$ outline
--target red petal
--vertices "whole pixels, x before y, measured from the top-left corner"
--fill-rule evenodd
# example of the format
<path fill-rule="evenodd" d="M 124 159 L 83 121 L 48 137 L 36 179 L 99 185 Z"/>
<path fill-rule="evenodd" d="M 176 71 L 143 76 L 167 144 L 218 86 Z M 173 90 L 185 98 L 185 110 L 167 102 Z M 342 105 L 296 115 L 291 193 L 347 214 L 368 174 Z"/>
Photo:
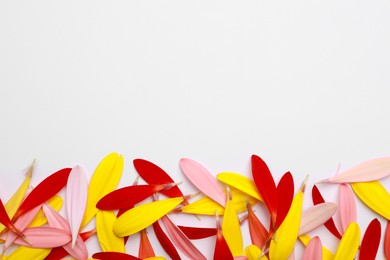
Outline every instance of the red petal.
<path fill-rule="evenodd" d="M 342 237 L 335 225 L 333 218 L 330 218 L 324 225 L 336 238 L 341 239 Z M 326 202 L 325 201 L 322 196 L 319 190 L 315 184 L 312 189 L 312 196 L 313 204 L 316 205 L 322 203 Z"/>
<path fill-rule="evenodd" d="M 45 179 L 32 190 L 24 200 L 19 207 L 13 219 L 15 221 L 19 216 L 36 207 L 53 197 L 55 195 L 66 185 L 69 174 L 70 174 L 71 168 L 64 168 L 54 173 Z"/>
<path fill-rule="evenodd" d="M 360 248 L 360 252 L 359 259 L 370 260 L 372 259 L 375 260 L 378 249 L 380 243 L 381 235 L 381 226 L 379 221 L 376 218 L 372 220 L 368 226 L 364 235 L 362 241 Z"/>
<path fill-rule="evenodd" d="M 144 200 L 152 195 L 157 192 L 165 188 L 165 185 L 138 185 L 134 186 L 130 186 L 122 188 L 115 190 L 108 194 L 98 201 L 96 207 L 101 210 L 113 210 L 132 207 L 134 205 Z"/>
<path fill-rule="evenodd" d="M 92 255 L 92 256 L 94 259 L 107 260 L 140 260 L 142 259 L 124 253 L 114 252 L 100 252 Z"/>
<path fill-rule="evenodd" d="M 248 216 L 248 220 L 250 235 L 252 243 L 253 244 L 257 246 L 258 248 L 262 249 L 268 237 L 268 232 L 264 226 L 254 213 L 250 204 L 248 203 L 247 202 Z"/>
<path fill-rule="evenodd" d="M 294 181 L 292 176 L 290 172 L 286 172 L 282 177 L 277 187 L 278 198 L 277 205 L 277 207 L 276 229 L 278 228 L 285 218 L 290 208 L 294 195 Z M 258 247 L 261 248 L 263 247 Z"/>
<path fill-rule="evenodd" d="M 386 259 L 390 259 L 390 219 L 389 221 L 388 219 L 385 233 L 384 242 L 384 252 Z"/>
<path fill-rule="evenodd" d="M 194 227 L 182 226 L 178 226 L 183 233 L 190 239 L 201 239 L 216 235 L 217 234 L 217 230 L 214 228 L 206 228 Z"/>
<path fill-rule="evenodd" d="M 143 229 L 140 233 L 141 235 L 139 248 L 139 252 L 138 256 L 142 259 L 150 257 L 154 257 L 155 255 L 154 251 L 150 242 L 148 238 L 147 233 L 145 229 Z"/>
<path fill-rule="evenodd" d="M 135 159 L 133 162 L 135 168 L 139 174 L 147 183 L 159 185 L 160 184 L 165 184 L 174 183 L 171 177 L 162 169 L 158 166 L 146 160 L 142 159 Z M 180 189 L 176 185 L 171 188 L 166 190 L 161 190 L 160 192 L 165 195 L 172 198 L 175 197 L 182 197 L 184 196 Z"/>
<path fill-rule="evenodd" d="M 252 165 L 252 173 L 254 181 L 260 194 L 264 201 L 271 215 L 271 222 L 273 227 L 275 227 L 277 212 L 277 191 L 275 183 L 272 175 L 268 167 L 264 161 L 260 157 L 256 155 L 252 155 L 251 159 Z"/>
<path fill-rule="evenodd" d="M 218 215 L 216 215 L 217 219 L 217 234 L 215 247 L 213 260 L 233 260 L 234 258 L 226 241 L 224 237 L 222 232 L 221 225 Z"/>
<path fill-rule="evenodd" d="M 16 234 L 21 237 L 24 238 L 24 235 L 18 230 L 17 229 L 11 221 L 1 200 L 0 198 L 0 223 L 1 223 L 6 227 L 11 230 Z"/>
<path fill-rule="evenodd" d="M 168 237 L 164 232 L 161 227 L 157 220 L 156 222 L 153 223 L 153 228 L 157 238 L 165 251 L 171 258 L 173 260 L 181 260 L 181 259 L 175 247 Z"/>

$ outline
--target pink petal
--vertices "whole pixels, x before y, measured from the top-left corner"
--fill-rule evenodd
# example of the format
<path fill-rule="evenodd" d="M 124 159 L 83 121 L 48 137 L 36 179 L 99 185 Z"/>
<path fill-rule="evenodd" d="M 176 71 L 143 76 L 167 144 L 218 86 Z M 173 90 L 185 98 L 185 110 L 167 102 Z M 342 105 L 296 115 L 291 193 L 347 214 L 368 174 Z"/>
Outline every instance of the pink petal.
<path fill-rule="evenodd" d="M 341 184 L 339 190 L 339 213 L 342 233 L 344 233 L 351 222 L 357 222 L 357 213 L 356 202 L 354 194 L 352 190 L 345 184 Z"/>
<path fill-rule="evenodd" d="M 186 158 L 180 159 L 180 166 L 183 172 L 190 181 L 203 193 L 221 205 L 221 206 L 225 207 L 226 202 L 226 198 L 224 193 L 217 180 L 207 169 L 197 162 L 193 160 Z"/>
<path fill-rule="evenodd" d="M 300 231 L 299 229 L 299 235 L 302 235 L 322 225 L 334 215 L 337 209 L 337 205 L 335 203 L 325 202 L 326 203 L 321 203 L 311 207 L 307 209 L 302 212 Z"/>
<path fill-rule="evenodd" d="M 195 259 L 199 260 L 203 259 L 206 260 L 206 258 L 191 242 L 177 226 L 170 220 L 168 216 L 165 215 L 162 219 L 165 226 L 168 234 L 172 240 L 175 245 L 184 253 L 189 259 Z"/>
<path fill-rule="evenodd" d="M 41 205 L 39 205 L 19 217 L 14 224 L 15 227 L 19 230 L 23 232 L 33 220 L 38 213 L 41 207 Z M 8 248 L 18 237 L 18 235 L 13 232 L 8 232 L 5 241 L 4 250 Z"/>
<path fill-rule="evenodd" d="M 340 183 L 361 182 L 365 182 L 377 180 L 381 179 L 390 175 L 390 157 L 382 157 L 384 158 L 379 158 L 366 161 L 355 166 L 345 171 L 340 173 L 335 176 L 323 181 L 324 182 Z"/>
<path fill-rule="evenodd" d="M 66 193 L 66 208 L 70 227 L 72 235 L 72 246 L 74 246 L 78 235 L 80 226 L 83 219 L 87 201 L 88 183 L 87 177 L 83 169 L 79 166 L 75 166 L 71 171 L 68 179 Z"/>
<path fill-rule="evenodd" d="M 44 204 L 43 206 L 43 210 L 50 226 L 54 228 L 58 228 L 63 230 L 67 232 L 67 234 L 71 234 L 68 222 L 57 212 L 51 207 L 48 205 Z M 68 244 L 63 245 L 64 249 L 73 257 L 77 259 L 81 259 L 84 260 L 88 258 L 88 251 L 86 246 L 82 238 L 78 235 L 76 239 L 76 242 L 74 246 L 73 246 L 71 242 L 67 243 Z"/>
<path fill-rule="evenodd" d="M 27 239 L 31 244 L 30 246 L 27 242 L 20 238 L 18 238 L 13 242 L 20 245 L 27 246 L 37 248 L 49 248 L 58 247 L 68 243 L 71 241 L 71 236 L 63 230 L 55 228 L 47 227 L 36 227 L 30 228 L 25 229 L 23 233 Z"/>
<path fill-rule="evenodd" d="M 304 252 L 304 254 L 302 260 L 321 260 L 322 258 L 322 244 L 320 239 L 317 235 L 316 237 L 312 238 L 308 244 Z"/>

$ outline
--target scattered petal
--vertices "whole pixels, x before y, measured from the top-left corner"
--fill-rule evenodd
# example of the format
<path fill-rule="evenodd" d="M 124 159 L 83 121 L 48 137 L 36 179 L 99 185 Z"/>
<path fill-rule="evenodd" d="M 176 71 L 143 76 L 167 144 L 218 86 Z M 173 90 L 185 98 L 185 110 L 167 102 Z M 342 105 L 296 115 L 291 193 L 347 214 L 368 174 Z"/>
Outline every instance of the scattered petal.
<path fill-rule="evenodd" d="M 222 172 L 217 175 L 217 179 L 222 182 L 229 185 L 229 186 L 241 191 L 242 192 L 251 196 L 251 197 L 261 201 L 263 201 L 260 195 L 254 182 L 250 179 L 242 175 L 236 173 L 228 172 Z"/>
<path fill-rule="evenodd" d="M 299 230 L 299 236 L 307 233 L 322 225 L 327 221 L 334 215 L 337 210 L 337 205 L 334 203 L 324 202 L 326 203 L 321 203 L 311 207 L 307 209 L 302 212 L 300 229 Z"/>
<path fill-rule="evenodd" d="M 29 227 L 35 227 L 42 226 L 47 223 L 47 218 L 46 218 L 42 209 L 42 207 L 38 212 L 35 217 L 30 223 L 28 226 Z M 63 203 L 63 199 L 58 195 L 55 195 L 55 196 L 48 200 L 47 203 L 48 204 L 56 211 L 58 212 L 61 208 Z"/>
<path fill-rule="evenodd" d="M 329 220 L 325 222 L 325 226 L 336 238 L 341 239 L 342 236 L 341 235 L 337 228 L 336 227 L 333 218 L 330 218 Z M 322 203 L 326 202 L 325 201 L 322 196 L 319 190 L 315 184 L 312 189 L 312 196 L 313 204 L 316 205 Z"/>
<path fill-rule="evenodd" d="M 390 201 L 390 195 L 386 189 L 377 181 L 371 181 L 373 182 L 351 183 L 351 186 L 355 193 L 359 198 L 365 204 L 374 211 L 389 220 L 390 218 L 390 207 L 386 204 L 382 202 Z"/>
<path fill-rule="evenodd" d="M 121 177 L 124 165 L 124 160 L 122 156 L 115 153 L 111 153 L 104 158 L 99 164 L 96 169 L 90 181 L 88 189 L 88 195 L 87 204 L 81 228 L 85 227 L 92 219 L 96 214 L 98 210 L 96 207 L 96 203 L 103 197 L 107 194 L 114 190 L 117 186 Z"/>
<path fill-rule="evenodd" d="M 297 194 L 295 196 L 291 205 L 289 212 L 280 226 L 276 231 L 272 240 L 271 239 L 269 255 L 271 259 L 287 259 L 293 250 L 296 242 L 299 230 L 302 211 L 303 198 L 306 181 L 305 180 Z"/>
<path fill-rule="evenodd" d="M 182 226 L 178 225 L 178 227 L 188 238 L 193 240 L 206 238 L 217 234 L 217 230 L 214 228 L 195 227 Z"/>
<path fill-rule="evenodd" d="M 141 238 L 140 239 L 140 243 L 138 257 L 142 259 L 155 257 L 155 254 L 152 246 L 147 235 L 146 229 L 142 230 L 141 230 L 140 234 Z"/>
<path fill-rule="evenodd" d="M 277 215 L 276 219 L 275 228 L 277 229 L 283 221 L 286 216 L 287 215 L 291 205 L 294 195 L 294 181 L 292 176 L 290 172 L 286 172 L 282 177 L 277 187 Z"/>
<path fill-rule="evenodd" d="M 339 214 L 342 231 L 342 233 L 344 233 L 351 222 L 357 222 L 357 215 L 356 202 L 355 197 L 352 190 L 345 184 L 341 184 L 339 188 Z"/>
<path fill-rule="evenodd" d="M 99 210 L 96 215 L 96 227 L 98 239 L 103 252 L 118 252 L 125 253 L 125 250 L 123 237 L 119 237 L 114 234 L 113 230 L 113 226 L 117 218 L 113 211 L 101 211 Z"/>
<path fill-rule="evenodd" d="M 215 246 L 213 259 L 218 260 L 223 259 L 230 260 L 228 259 L 233 260 L 234 258 L 230 249 L 223 235 L 221 224 L 218 214 L 216 214 L 216 218 L 217 232 L 216 242 Z"/>
<path fill-rule="evenodd" d="M 348 227 L 341 240 L 340 241 L 338 248 L 335 255 L 334 260 L 341 260 L 354 259 L 358 249 L 360 241 L 360 229 L 356 222 L 352 222 Z"/>
<path fill-rule="evenodd" d="M 31 244 L 29 244 L 24 240 L 18 237 L 14 242 L 15 244 L 37 248 L 51 248 L 65 245 L 71 241 L 71 236 L 66 232 L 64 230 L 50 227 L 35 227 L 33 228 L 28 228 L 23 231 L 23 233 L 27 239 Z"/>
<path fill-rule="evenodd" d="M 322 181 L 323 183 L 327 182 L 336 183 L 343 183 L 364 182 L 368 182 L 377 180 L 381 179 L 390 175 L 390 157 L 382 157 L 384 158 L 379 158 L 366 161 L 357 165 L 326 180 Z"/>
<path fill-rule="evenodd" d="M 254 213 L 252 209 L 252 206 L 248 203 L 247 207 L 248 211 L 248 222 L 251 240 L 253 244 L 259 248 L 263 248 L 268 236 L 268 232 L 264 226 Z"/>
<path fill-rule="evenodd" d="M 162 190 L 170 184 L 163 185 L 140 185 L 124 187 L 113 191 L 108 194 L 98 201 L 96 205 L 97 208 L 103 210 L 113 210 L 127 208 L 132 207 L 136 204 L 140 202 L 153 195 L 153 194 Z"/>
<path fill-rule="evenodd" d="M 204 194 L 218 203 L 225 208 L 226 198 L 224 192 L 217 180 L 206 168 L 197 162 L 188 158 L 184 158 L 180 160 L 180 165 L 181 169 L 186 176 L 191 182 L 196 187 Z"/>
<path fill-rule="evenodd" d="M 123 253 L 115 252 L 100 252 L 92 255 L 93 259 L 108 260 L 141 260 L 141 259 L 134 256 Z"/>
<path fill-rule="evenodd" d="M 227 200 L 222 225 L 222 232 L 225 239 L 228 245 L 233 256 L 241 256 L 243 253 L 243 240 L 240 227 L 240 223 L 235 209 L 232 201 L 230 193 L 228 189 L 227 194 Z"/>
<path fill-rule="evenodd" d="M 88 182 L 87 177 L 83 169 L 79 166 L 75 166 L 71 171 L 68 179 L 66 191 L 66 209 L 72 236 L 72 246 L 74 246 L 78 235 L 80 226 L 83 219 L 87 201 L 87 196 Z"/>
<path fill-rule="evenodd" d="M 181 259 L 175 247 L 168 237 L 164 232 L 161 227 L 158 221 L 157 221 L 153 223 L 153 228 L 157 238 L 165 251 L 170 257 L 173 260 L 179 260 Z"/>
<path fill-rule="evenodd" d="M 164 184 L 169 184 L 174 183 L 173 179 L 162 169 L 158 166 L 146 160 L 142 159 L 134 159 L 133 162 L 135 168 L 140 176 L 149 184 L 159 185 Z M 165 190 L 161 190 L 160 192 L 165 195 L 172 198 L 179 197 L 185 197 L 181 191 L 178 186 L 174 186 L 169 189 Z"/>
<path fill-rule="evenodd" d="M 114 233 L 118 236 L 122 237 L 131 235 L 138 232 L 147 227 L 151 225 L 156 221 L 171 211 L 183 201 L 183 198 L 173 198 L 164 200 L 152 202 L 140 205 L 129 210 L 123 214 L 114 222 L 113 229 Z"/>
<path fill-rule="evenodd" d="M 254 181 L 259 192 L 261 196 L 269 211 L 271 218 L 272 227 L 275 228 L 276 224 L 277 210 L 277 189 L 274 180 L 270 171 L 268 167 L 264 161 L 260 157 L 256 155 L 252 155 L 251 159 L 252 167 L 252 173 Z"/>
<path fill-rule="evenodd" d="M 54 173 L 45 179 L 34 188 L 27 196 L 23 201 L 14 216 L 12 221 L 15 221 L 19 217 L 30 210 L 42 204 L 54 196 L 66 185 L 71 169 L 69 168 L 64 168 Z"/>
<path fill-rule="evenodd" d="M 312 238 L 306 247 L 304 251 L 304 254 L 302 260 L 322 260 L 322 244 L 320 239 L 317 235 L 316 237 Z"/>
<path fill-rule="evenodd" d="M 206 258 L 191 242 L 184 234 L 168 217 L 169 216 L 164 216 L 163 215 L 162 220 L 166 228 L 168 234 L 172 241 L 182 253 L 186 255 L 189 259 L 203 259 L 205 260 Z"/>
<path fill-rule="evenodd" d="M 375 217 L 370 223 L 367 228 L 362 240 L 361 244 L 360 249 L 359 259 L 370 260 L 375 260 L 379 246 L 381 237 L 381 225 L 379 221 Z"/>
<path fill-rule="evenodd" d="M 268 260 L 267 256 L 262 254 L 262 253 L 261 249 L 257 247 L 258 246 L 252 244 L 245 248 L 245 256 L 247 256 L 248 260 Z"/>
<path fill-rule="evenodd" d="M 333 254 L 330 250 L 323 246 L 322 247 L 322 259 L 325 260 L 332 260 L 334 259 L 334 255 Z M 313 239 L 307 235 L 301 235 L 303 236 L 299 236 L 300 241 L 306 246 L 308 246 L 309 242 Z"/>

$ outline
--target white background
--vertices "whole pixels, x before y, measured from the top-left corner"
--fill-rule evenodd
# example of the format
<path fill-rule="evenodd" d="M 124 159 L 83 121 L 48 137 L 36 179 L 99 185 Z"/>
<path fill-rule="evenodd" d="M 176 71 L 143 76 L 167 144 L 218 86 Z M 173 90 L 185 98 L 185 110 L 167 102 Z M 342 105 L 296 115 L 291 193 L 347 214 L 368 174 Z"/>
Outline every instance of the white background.
<path fill-rule="evenodd" d="M 250 155 L 259 154 L 269 165 L 277 181 L 287 169 L 293 173 L 297 187 L 306 174 L 310 174 L 309 191 L 313 183 L 334 174 L 339 164 L 346 168 L 365 160 L 390 154 L 390 75 L 390 2 L 386 0 L 362 1 L 315 1 L 247 1 L 243 2 L 185 1 L 0 1 L 0 196 L 5 202 L 23 179 L 22 171 L 35 157 L 38 161 L 33 184 L 62 167 L 80 164 L 88 170 L 90 176 L 98 163 L 109 152 L 115 151 L 124 155 L 126 164 L 121 186 L 131 184 L 136 174 L 131 162 L 135 158 L 145 158 L 161 166 L 177 180 L 184 180 L 183 189 L 189 192 L 195 191 L 178 169 L 179 158 L 189 157 L 202 163 L 214 174 L 228 170 L 250 175 Z M 363 230 L 374 215 L 359 203 L 359 222 Z M 211 256 L 214 239 L 196 242 L 207 256 Z M 337 187 L 320 187 L 329 200 L 336 200 Z M 323 242 L 334 252 L 337 245 L 331 237 L 325 237 Z M 128 251 L 136 256 L 137 239 Z M 309 192 L 305 199 L 305 207 L 312 205 Z M 89 244 L 89 248 L 98 248 L 95 241 Z M 156 246 L 156 253 L 163 254 L 160 248 Z M 246 241 L 249 233 L 243 228 Z M 190 218 L 195 225 L 198 220 Z"/>

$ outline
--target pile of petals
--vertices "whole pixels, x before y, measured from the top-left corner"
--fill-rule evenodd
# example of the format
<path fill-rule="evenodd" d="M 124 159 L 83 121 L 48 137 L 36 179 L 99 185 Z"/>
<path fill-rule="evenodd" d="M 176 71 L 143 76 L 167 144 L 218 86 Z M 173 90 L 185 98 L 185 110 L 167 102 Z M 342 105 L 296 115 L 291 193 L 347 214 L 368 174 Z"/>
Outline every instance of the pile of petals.
<path fill-rule="evenodd" d="M 34 164 L 29 168 L 23 183 L 4 205 L 0 198 L 0 240 L 3 245 L 2 259 L 61 259 L 68 256 L 78 259 L 149 259 L 219 259 L 223 260 L 236 259 L 269 259 L 273 260 L 294 259 L 294 247 L 301 242 L 304 246 L 302 259 L 376 259 L 381 240 L 386 259 L 390 259 L 390 224 L 383 230 L 377 216 L 390 220 L 390 195 L 378 180 L 390 175 L 390 157 L 369 160 L 337 174 L 313 186 L 310 193 L 314 205 L 303 210 L 303 201 L 307 178 L 295 190 L 293 177 L 289 171 L 276 183 L 266 163 L 257 154 L 251 157 L 251 178 L 232 172 L 219 173 L 216 177 L 197 161 L 186 158 L 180 160 L 180 168 L 186 179 L 198 189 L 201 198 L 188 195 L 180 189 L 180 185 L 158 166 L 144 159 L 135 159 L 133 163 L 138 175 L 147 184 L 138 184 L 138 178 L 129 186 L 117 188 L 124 166 L 124 158 L 116 153 L 111 153 L 102 160 L 88 182 L 88 174 L 79 166 L 61 169 L 49 176 L 32 189 L 30 185 Z M 209 227 L 179 226 L 172 221 L 172 214 L 190 214 L 215 219 L 215 225 Z M 356 196 L 373 212 L 373 218 L 365 230 L 361 230 L 357 222 Z M 338 240 L 337 249 L 332 252 L 323 244 L 319 236 L 310 237 L 314 230 L 323 226 Z M 320 192 L 321 185 L 339 185 L 339 203 L 326 202 Z M 211 238 L 215 246 L 213 252 L 202 252 L 191 240 Z M 126 252 L 126 243 L 129 237 L 139 232 L 140 239 L 138 252 Z M 101 252 L 88 252 L 85 241 L 95 235 L 101 246 Z M 165 256 L 156 256 L 153 246 L 149 239 L 152 234 L 165 252 Z M 242 235 L 244 221 L 248 222 L 251 244 L 244 245 Z M 263 220 L 253 207 L 258 203 L 262 203 L 268 216 Z M 336 211 L 341 224 L 336 228 L 334 217 Z M 62 205 L 64 214 L 58 213 Z M 95 228 L 87 229 L 87 225 Z"/>

